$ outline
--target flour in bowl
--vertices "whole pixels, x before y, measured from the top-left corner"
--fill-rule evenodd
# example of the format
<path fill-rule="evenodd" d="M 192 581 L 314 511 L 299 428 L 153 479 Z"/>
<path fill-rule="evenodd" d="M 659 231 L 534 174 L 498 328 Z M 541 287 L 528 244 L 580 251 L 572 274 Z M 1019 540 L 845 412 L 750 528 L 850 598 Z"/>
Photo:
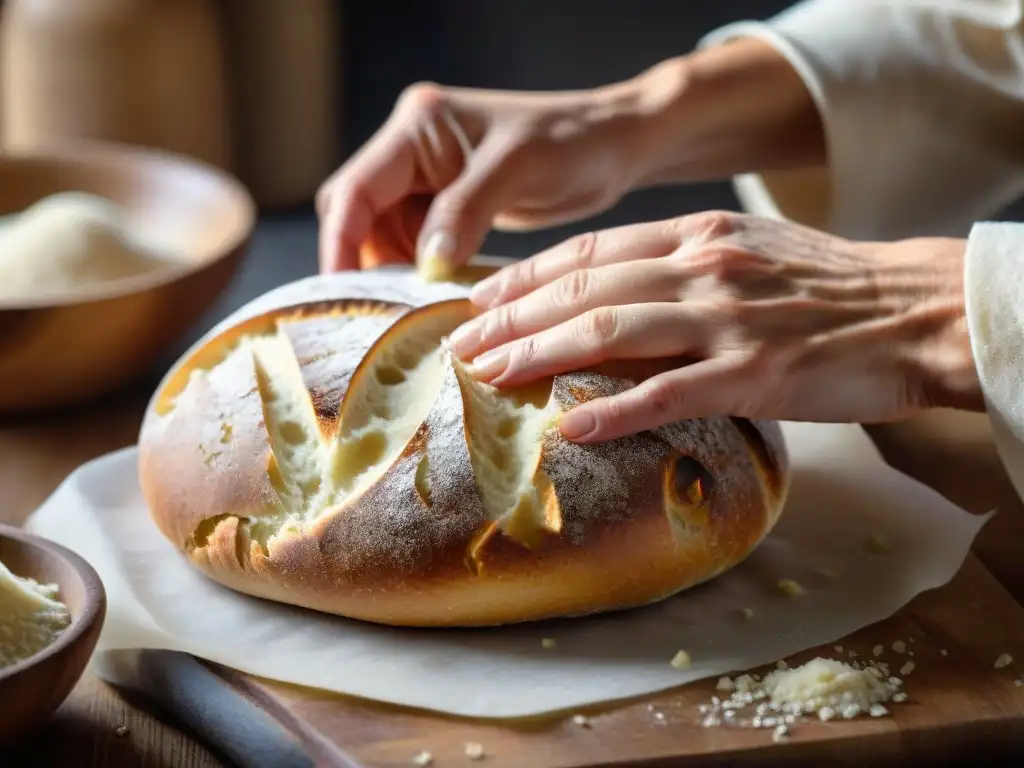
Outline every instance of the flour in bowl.
<path fill-rule="evenodd" d="M 71 615 L 67 606 L 58 599 L 58 587 L 53 584 L 40 584 L 33 579 L 17 577 L 0 561 L 0 670 L 35 654 L 52 644 L 71 625 Z"/>
<path fill-rule="evenodd" d="M 21 213 L 4 217 L 0 222 L 0 298 L 30 298 L 35 294 L 69 293 L 101 283 L 136 276 L 169 266 L 171 262 L 150 252 L 134 241 L 119 206 L 100 196 L 76 192 L 65 192 L 47 196 Z"/>

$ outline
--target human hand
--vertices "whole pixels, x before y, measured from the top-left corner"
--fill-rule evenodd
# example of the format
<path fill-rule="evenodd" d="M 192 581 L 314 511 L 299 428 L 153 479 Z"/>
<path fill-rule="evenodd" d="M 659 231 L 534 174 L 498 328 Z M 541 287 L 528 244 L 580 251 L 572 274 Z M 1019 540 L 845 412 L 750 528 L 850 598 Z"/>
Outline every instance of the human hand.
<path fill-rule="evenodd" d="M 413 261 L 414 255 L 460 266 L 476 253 L 489 229 L 524 230 L 555 225 L 595 214 L 613 205 L 645 170 L 643 154 L 648 148 L 642 123 L 648 77 L 587 91 L 536 93 L 450 88 L 427 84 L 413 86 L 402 95 L 388 121 L 366 145 L 323 184 L 317 195 L 322 272 Z"/>
<path fill-rule="evenodd" d="M 733 213 L 709 213 L 617 228 L 577 237 L 500 272 L 476 286 L 471 298 L 486 311 L 457 330 L 449 342 L 478 378 L 505 387 L 610 361 L 694 359 L 689 365 L 669 365 L 621 394 L 581 404 L 564 416 L 559 427 L 566 438 L 582 442 L 599 442 L 686 419 L 722 415 L 771 419 L 869 423 L 893 420 L 933 405 L 978 406 L 980 392 L 966 329 L 962 285 L 963 241 L 921 238 L 889 244 L 852 242 L 800 226 Z"/>

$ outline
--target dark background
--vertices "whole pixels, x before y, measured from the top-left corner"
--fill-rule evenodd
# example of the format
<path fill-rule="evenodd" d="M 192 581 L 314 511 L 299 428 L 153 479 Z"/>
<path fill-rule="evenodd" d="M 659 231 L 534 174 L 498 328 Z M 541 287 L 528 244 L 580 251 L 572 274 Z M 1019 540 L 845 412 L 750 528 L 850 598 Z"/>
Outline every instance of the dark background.
<path fill-rule="evenodd" d="M 725 23 L 746 19 L 766 19 L 792 3 L 782 0 L 480 0 L 357 0 L 344 4 L 337 63 L 344 75 L 338 102 L 342 129 L 338 149 L 338 162 L 363 143 L 386 118 L 403 87 L 423 79 L 453 85 L 521 89 L 583 88 L 626 78 L 663 59 L 690 51 L 702 36 Z M 226 298 L 196 328 L 197 335 L 226 313 L 268 289 L 316 272 L 316 222 L 311 208 L 263 215 L 246 263 Z M 537 233 L 514 235 L 494 233 L 486 240 L 485 252 L 522 257 L 580 231 L 635 221 L 656 219 L 701 210 L 739 207 L 727 181 L 646 191 L 630 195 L 611 211 L 588 221 Z M 1023 219 L 1024 207 L 1018 205 L 1011 215 Z"/>

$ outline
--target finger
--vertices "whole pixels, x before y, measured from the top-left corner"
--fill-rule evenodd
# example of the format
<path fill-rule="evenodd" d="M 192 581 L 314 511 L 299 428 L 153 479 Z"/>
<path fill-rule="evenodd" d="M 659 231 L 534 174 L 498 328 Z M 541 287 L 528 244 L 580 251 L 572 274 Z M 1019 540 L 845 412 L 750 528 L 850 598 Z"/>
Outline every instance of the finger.
<path fill-rule="evenodd" d="M 438 192 L 431 205 L 420 233 L 417 245 L 417 260 L 439 261 L 451 268 L 464 265 L 479 251 L 497 212 L 516 200 L 527 176 L 516 166 L 521 162 L 519 154 L 503 138 L 488 138 L 476 149 L 460 175 L 452 182 Z"/>
<path fill-rule="evenodd" d="M 409 137 L 408 122 L 411 118 L 405 112 L 396 112 L 385 124 L 324 186 L 318 197 L 318 207 L 322 208 L 319 247 L 321 272 L 358 268 L 360 246 L 368 236 L 377 217 L 416 189 L 416 149 Z"/>
<path fill-rule="evenodd" d="M 449 339 L 453 349 L 462 359 L 469 359 L 501 345 L 561 324 L 598 308 L 653 302 L 670 301 L 674 298 L 669 264 L 658 259 L 642 262 L 625 262 L 571 272 L 520 298 L 487 311 L 460 327 Z"/>
<path fill-rule="evenodd" d="M 469 370 L 478 378 L 498 386 L 515 386 L 562 373 L 587 369 L 609 360 L 634 360 L 680 356 L 702 345 L 705 336 L 701 321 L 674 303 L 651 303 L 628 306 L 601 307 L 536 334 L 492 350 L 473 360 Z"/>
<path fill-rule="evenodd" d="M 744 376 L 738 360 L 728 357 L 716 357 L 654 376 L 632 388 L 614 396 L 599 398 L 577 406 L 563 416 L 559 423 L 560 432 L 567 439 L 581 443 L 597 443 L 634 434 L 683 420 L 724 415 L 744 415 L 737 394 L 740 386 L 757 387 L 759 382 Z"/>
<path fill-rule="evenodd" d="M 490 308 L 516 299 L 573 271 L 597 267 L 629 260 L 644 259 L 667 255 L 677 246 L 678 238 L 663 221 L 617 227 L 576 236 L 514 265 L 509 266 L 476 285 L 471 293 L 471 300 L 479 306 Z"/>

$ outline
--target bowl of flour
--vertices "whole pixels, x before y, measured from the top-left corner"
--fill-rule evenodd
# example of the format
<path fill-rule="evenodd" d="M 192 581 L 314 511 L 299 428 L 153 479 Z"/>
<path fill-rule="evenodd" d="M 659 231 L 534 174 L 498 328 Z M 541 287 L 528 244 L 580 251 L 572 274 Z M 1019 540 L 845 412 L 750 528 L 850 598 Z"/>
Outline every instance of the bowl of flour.
<path fill-rule="evenodd" d="M 80 679 L 96 646 L 105 616 L 106 598 L 101 580 L 93 568 L 79 556 L 59 545 L 16 528 L 0 524 L 0 745 L 44 721 L 58 709 Z"/>
<path fill-rule="evenodd" d="M 154 366 L 189 333 L 201 326 L 203 317 L 230 284 L 242 260 L 256 221 L 255 206 L 246 188 L 234 177 L 190 158 L 127 145 L 84 141 L 14 153 L 0 153 L 0 340 L 0 414 L 65 408 L 108 394 L 154 372 Z"/>

